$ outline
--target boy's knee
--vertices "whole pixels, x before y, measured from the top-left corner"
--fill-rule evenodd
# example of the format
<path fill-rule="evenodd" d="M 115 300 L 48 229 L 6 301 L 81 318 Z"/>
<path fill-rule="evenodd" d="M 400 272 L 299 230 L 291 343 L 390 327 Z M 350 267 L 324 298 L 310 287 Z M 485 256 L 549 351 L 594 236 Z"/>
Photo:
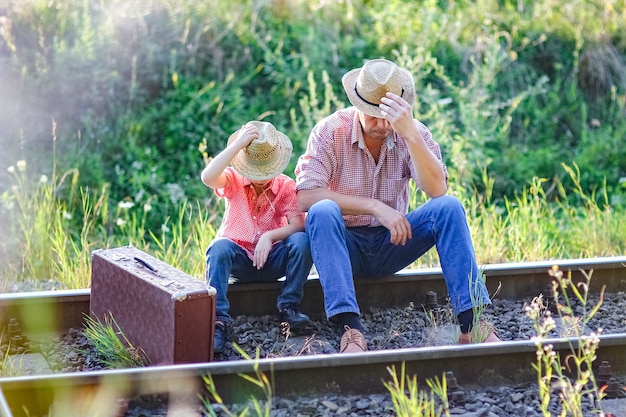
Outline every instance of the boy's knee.
<path fill-rule="evenodd" d="M 308 250 L 309 246 L 309 239 L 308 235 L 304 232 L 297 232 L 290 235 L 287 240 L 290 245 L 295 248 L 299 250 Z"/>
<path fill-rule="evenodd" d="M 211 244 L 207 250 L 206 255 L 209 256 L 218 256 L 230 253 L 232 250 L 232 248 L 235 243 L 229 239 L 225 238 L 216 238 Z"/>

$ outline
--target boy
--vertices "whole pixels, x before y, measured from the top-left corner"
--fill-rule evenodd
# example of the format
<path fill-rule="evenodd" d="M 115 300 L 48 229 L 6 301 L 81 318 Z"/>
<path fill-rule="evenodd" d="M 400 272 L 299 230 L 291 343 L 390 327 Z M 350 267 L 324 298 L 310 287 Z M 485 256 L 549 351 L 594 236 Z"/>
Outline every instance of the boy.
<path fill-rule="evenodd" d="M 309 275 L 312 263 L 308 237 L 304 230 L 305 215 L 297 207 L 294 180 L 282 173 L 290 159 L 292 148 L 290 139 L 268 122 L 250 121 L 230 136 L 226 148 L 210 161 L 201 174 L 201 180 L 226 202 L 223 220 L 214 240 L 206 252 L 207 269 L 206 274 L 207 282 L 217 290 L 214 352 L 222 353 L 228 339 L 228 326 L 232 323 L 227 296 L 229 277 L 242 282 L 274 281 L 286 276 L 276 302 L 281 322 L 287 322 L 291 330 L 302 329 L 310 323 L 310 318 L 298 309 L 303 296 L 303 287 Z"/>

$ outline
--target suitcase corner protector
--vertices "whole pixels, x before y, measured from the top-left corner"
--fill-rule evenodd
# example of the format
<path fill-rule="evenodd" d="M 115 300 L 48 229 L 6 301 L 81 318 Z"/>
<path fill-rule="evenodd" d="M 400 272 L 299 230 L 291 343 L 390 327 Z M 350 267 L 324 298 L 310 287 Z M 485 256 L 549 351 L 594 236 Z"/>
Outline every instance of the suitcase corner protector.
<path fill-rule="evenodd" d="M 188 296 L 192 293 L 182 291 L 171 294 L 171 299 L 179 302 L 184 301 L 190 297 Z M 210 297 L 214 297 L 217 293 L 215 288 L 213 287 L 208 286 L 207 289 L 207 295 Z M 197 294 L 199 293 L 194 293 Z"/>

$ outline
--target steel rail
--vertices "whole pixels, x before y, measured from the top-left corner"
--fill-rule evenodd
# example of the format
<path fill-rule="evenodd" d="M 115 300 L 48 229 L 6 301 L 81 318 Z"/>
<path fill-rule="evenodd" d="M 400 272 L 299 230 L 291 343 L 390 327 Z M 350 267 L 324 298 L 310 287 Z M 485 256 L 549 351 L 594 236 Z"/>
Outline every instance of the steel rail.
<path fill-rule="evenodd" d="M 108 371 L 0 378 L 0 416 L 10 417 L 24 415 L 25 406 L 31 416 L 47 413 L 51 404 L 78 398 L 95 398 L 105 390 L 111 398 L 126 398 L 145 393 L 167 393 L 183 402 L 197 402 L 197 396 L 206 394 L 201 376 L 211 374 L 221 397 L 228 402 L 237 402 L 257 392 L 240 374 L 254 374 L 254 368 L 269 374 L 275 394 L 286 397 L 325 392 L 364 394 L 383 391 L 382 379 L 389 379 L 388 367 L 405 363 L 407 374 L 418 375 L 421 381 L 427 378 L 440 377 L 447 371 L 452 371 L 461 385 L 468 387 L 536 381 L 536 374 L 530 365 L 535 359 L 535 345 L 529 341 L 514 341 L 493 345 L 445 346 L 368 352 L 356 355 L 332 354 L 243 361 L 231 361 Z M 626 257 L 601 258 L 487 265 L 482 268 L 491 294 L 498 288 L 498 297 L 512 299 L 534 296 L 546 289 L 550 281 L 548 270 L 556 265 L 575 280 L 580 280 L 591 274 L 591 292 L 598 292 L 603 288 L 609 292 L 625 291 L 626 287 Z M 38 335 L 82 326 L 84 317 L 89 311 L 90 289 L 78 290 L 7 294 L 0 294 L 0 320 L 16 317 L 25 324 L 24 333 Z M 426 291 L 434 291 L 445 296 L 446 290 L 441 270 L 434 268 L 401 271 L 393 276 L 369 280 L 356 280 L 356 288 L 362 308 L 376 307 L 382 308 L 424 303 Z M 232 313 L 250 315 L 273 314 L 280 283 L 234 285 L 229 289 Z M 602 335 L 596 363 L 609 360 L 616 375 L 626 375 L 626 334 Z M 319 281 L 312 275 L 305 291 L 305 311 L 323 316 L 323 299 Z M 556 339 L 549 342 L 564 352 L 571 348 L 570 340 Z"/>
<path fill-rule="evenodd" d="M 197 408 L 201 396 L 208 398 L 204 376 L 211 375 L 220 396 L 226 404 L 244 401 L 254 395 L 263 398 L 260 389 L 244 379 L 241 375 L 254 375 L 257 370 L 269 378 L 275 396 L 286 398 L 333 393 L 343 395 L 364 395 L 387 392 L 382 381 L 392 381 L 388 369 L 394 366 L 399 373 L 403 363 L 408 376 L 417 375 L 423 388 L 425 379 L 439 378 L 451 371 L 461 387 L 469 389 L 535 382 L 537 376 L 531 365 L 536 359 L 536 345 L 530 341 L 513 341 L 494 344 L 435 347 L 364 352 L 360 354 L 333 354 L 239 361 L 230 361 L 50 375 L 0 378 L 0 388 L 7 405 L 0 415 L 7 417 L 47 415 L 50 406 L 69 403 L 78 408 L 81 403 L 93 404 L 100 398 L 114 399 L 128 399 L 134 396 L 163 394 Z M 601 335 L 596 362 L 607 361 L 612 364 L 613 375 L 626 375 L 626 334 Z M 565 355 L 578 346 L 579 340 L 549 339 L 544 342 L 553 345 L 555 350 Z"/>
<path fill-rule="evenodd" d="M 489 293 L 504 299 L 518 299 L 536 296 L 545 291 L 552 279 L 547 273 L 556 264 L 565 274 L 571 274 L 572 280 L 584 280 L 586 275 L 592 275 L 590 293 L 598 293 L 603 287 L 606 292 L 626 291 L 626 256 L 582 259 L 496 264 L 489 264 L 482 267 Z M 34 334 L 62 331 L 83 326 L 84 316 L 89 314 L 90 289 L 0 294 L 0 322 L 12 317 L 25 324 L 27 333 Z M 444 299 L 447 293 L 445 282 L 440 268 L 405 269 L 391 276 L 364 280 L 355 280 L 355 287 L 361 308 L 365 311 L 371 308 L 385 308 L 426 304 L 426 292 L 433 291 Z M 234 284 L 228 289 L 232 315 L 258 316 L 275 314 L 275 302 L 280 290 L 280 282 L 266 283 Z M 306 284 L 302 309 L 313 318 L 323 318 L 323 293 L 317 276 L 312 274 Z"/>

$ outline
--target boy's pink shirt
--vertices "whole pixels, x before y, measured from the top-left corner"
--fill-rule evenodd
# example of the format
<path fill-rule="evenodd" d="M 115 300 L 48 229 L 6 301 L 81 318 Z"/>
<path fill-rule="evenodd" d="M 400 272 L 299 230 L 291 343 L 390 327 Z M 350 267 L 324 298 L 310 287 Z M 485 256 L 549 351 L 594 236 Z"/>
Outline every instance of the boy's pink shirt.
<path fill-rule="evenodd" d="M 304 216 L 304 213 L 297 209 L 295 183 L 293 179 L 282 173 L 272 179 L 265 192 L 257 196 L 251 181 L 237 173 L 231 166 L 224 171 L 227 180 L 223 189 L 214 189 L 217 196 L 225 198 L 225 210 L 222 222 L 216 236 L 229 238 L 244 248 L 252 260 L 254 249 L 260 237 L 264 232 L 278 228 L 287 224 L 289 218 Z"/>

